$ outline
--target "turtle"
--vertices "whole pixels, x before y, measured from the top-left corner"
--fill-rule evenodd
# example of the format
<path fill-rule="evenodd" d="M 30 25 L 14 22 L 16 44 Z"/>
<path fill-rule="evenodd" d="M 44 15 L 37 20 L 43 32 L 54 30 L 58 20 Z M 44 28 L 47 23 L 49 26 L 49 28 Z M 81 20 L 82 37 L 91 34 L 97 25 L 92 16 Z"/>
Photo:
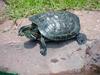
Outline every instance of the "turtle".
<path fill-rule="evenodd" d="M 86 41 L 86 35 L 82 33 L 80 33 L 80 21 L 78 16 L 70 12 L 66 11 L 51 11 L 49 12 L 42 13 L 34 15 L 33 14 L 30 18 L 29 16 L 29 19 L 32 23 L 30 25 L 22 26 L 19 30 L 18 32 L 19 36 L 25 36 L 31 40 L 36 41 L 36 40 L 40 42 L 40 51 L 41 55 L 45 56 L 47 53 L 47 47 L 46 42 L 51 41 L 57 42 L 60 41 L 65 41 L 65 40 L 67 41 L 71 39 L 75 39 L 78 43 L 79 44 L 84 44 Z"/>

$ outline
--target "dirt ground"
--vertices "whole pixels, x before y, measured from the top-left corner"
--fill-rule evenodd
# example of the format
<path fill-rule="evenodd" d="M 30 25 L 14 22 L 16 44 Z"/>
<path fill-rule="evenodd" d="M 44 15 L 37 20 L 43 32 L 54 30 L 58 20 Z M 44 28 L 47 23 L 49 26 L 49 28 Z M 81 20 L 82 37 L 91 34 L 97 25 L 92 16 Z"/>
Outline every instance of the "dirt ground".
<path fill-rule="evenodd" d="M 5 0 L 0 0 L 0 24 L 2 24 L 6 19 L 7 21 L 8 17 L 6 14 L 6 10 L 5 12 L 6 8 L 5 10 L 6 5 L 4 1 Z"/>

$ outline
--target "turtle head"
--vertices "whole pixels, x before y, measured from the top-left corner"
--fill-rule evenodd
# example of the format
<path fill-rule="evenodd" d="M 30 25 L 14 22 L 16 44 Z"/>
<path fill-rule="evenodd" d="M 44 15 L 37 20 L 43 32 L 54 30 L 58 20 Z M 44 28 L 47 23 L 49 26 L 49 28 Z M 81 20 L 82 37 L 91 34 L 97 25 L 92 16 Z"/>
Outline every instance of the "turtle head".
<path fill-rule="evenodd" d="M 31 26 L 22 26 L 19 30 L 18 35 L 21 36 L 25 36 L 30 39 L 32 40 L 36 40 L 37 36 L 36 37 L 37 32 L 33 29 L 32 30 Z"/>

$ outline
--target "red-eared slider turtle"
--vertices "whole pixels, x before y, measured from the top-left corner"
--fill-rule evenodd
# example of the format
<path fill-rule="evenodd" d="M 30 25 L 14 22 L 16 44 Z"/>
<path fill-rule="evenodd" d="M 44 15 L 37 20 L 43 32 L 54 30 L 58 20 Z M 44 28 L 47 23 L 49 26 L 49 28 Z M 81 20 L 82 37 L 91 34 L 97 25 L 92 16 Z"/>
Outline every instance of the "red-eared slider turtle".
<path fill-rule="evenodd" d="M 40 45 L 41 49 L 40 53 L 45 56 L 47 51 L 46 44 L 45 42 L 48 41 L 60 41 L 67 40 L 75 38 L 79 44 L 85 43 L 85 38 L 87 37 L 83 34 L 78 32 L 80 31 L 80 23 L 79 19 L 75 14 L 65 11 L 51 11 L 53 12 L 41 13 L 43 14 L 34 15 L 28 19 L 33 22 L 32 23 L 31 25 L 21 27 L 19 31 L 19 35 L 21 36 L 25 36 L 30 39 L 32 40 L 36 40 L 40 41 L 41 44 Z"/>

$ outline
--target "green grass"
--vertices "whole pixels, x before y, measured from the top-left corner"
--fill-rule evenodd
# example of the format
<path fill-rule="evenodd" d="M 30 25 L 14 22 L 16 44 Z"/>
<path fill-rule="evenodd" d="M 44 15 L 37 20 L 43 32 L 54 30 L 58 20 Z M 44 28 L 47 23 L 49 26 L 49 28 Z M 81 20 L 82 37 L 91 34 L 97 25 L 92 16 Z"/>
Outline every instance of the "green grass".
<path fill-rule="evenodd" d="M 100 0 L 6 0 L 7 2 L 7 12 L 11 19 L 12 18 L 16 18 L 27 17 L 27 16 L 35 14 L 44 12 L 52 10 L 56 10 L 69 9 L 74 9 L 78 10 L 82 9 L 95 10 L 93 9 L 98 10 L 100 10 Z"/>

